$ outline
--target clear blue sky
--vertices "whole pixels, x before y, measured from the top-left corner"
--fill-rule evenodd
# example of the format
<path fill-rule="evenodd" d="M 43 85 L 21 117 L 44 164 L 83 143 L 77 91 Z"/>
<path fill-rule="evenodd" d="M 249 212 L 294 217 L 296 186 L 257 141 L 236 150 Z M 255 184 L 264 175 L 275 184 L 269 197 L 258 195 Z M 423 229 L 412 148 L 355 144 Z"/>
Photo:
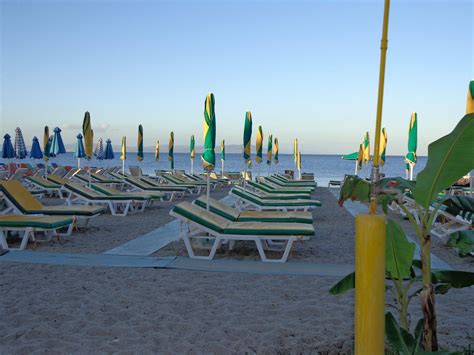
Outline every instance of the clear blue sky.
<path fill-rule="evenodd" d="M 210 90 L 216 95 L 217 139 L 225 138 L 228 144 L 241 144 L 245 110 L 252 110 L 255 127 L 262 124 L 265 136 L 270 133 L 279 138 L 282 150 L 290 152 L 292 139 L 298 136 L 303 153 L 347 153 L 356 149 L 366 129 L 373 136 L 376 104 L 383 1 L 142 1 L 1 1 L 1 133 L 14 134 L 14 128 L 20 125 L 29 144 L 33 135 L 40 136 L 44 125 L 61 127 L 66 141 L 70 144 L 79 131 L 85 110 L 90 110 L 96 137 L 110 138 L 118 145 L 121 135 L 127 135 L 130 142 L 135 142 L 138 123 L 144 124 L 145 145 L 153 145 L 156 139 L 167 143 L 169 131 L 174 130 L 176 145 L 187 145 L 191 134 L 196 134 L 198 146 L 202 141 L 202 115 L 205 96 Z M 429 142 L 449 132 L 464 114 L 468 81 L 473 77 L 473 1 L 398 1 L 394 0 L 391 7 L 383 126 L 388 130 L 388 154 L 404 154 L 410 113 L 417 110 L 419 118 L 419 154 L 424 155 Z"/>

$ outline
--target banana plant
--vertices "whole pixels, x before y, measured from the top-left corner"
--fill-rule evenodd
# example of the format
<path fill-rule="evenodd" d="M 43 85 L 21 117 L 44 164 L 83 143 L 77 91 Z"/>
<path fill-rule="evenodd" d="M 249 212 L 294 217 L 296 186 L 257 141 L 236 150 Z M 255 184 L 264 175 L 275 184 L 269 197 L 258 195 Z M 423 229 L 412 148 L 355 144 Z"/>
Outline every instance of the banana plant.
<path fill-rule="evenodd" d="M 430 230 L 438 211 L 443 204 L 443 200 L 437 200 L 438 193 L 448 188 L 456 181 L 474 168 L 474 117 L 474 113 L 469 113 L 462 118 L 451 133 L 431 143 L 428 147 L 428 159 L 425 169 L 418 174 L 416 184 L 411 184 L 400 178 L 391 178 L 380 180 L 377 186 L 377 198 L 385 212 L 389 203 L 395 201 L 413 225 L 421 245 L 421 271 L 422 288 L 420 292 L 421 306 L 423 317 L 423 346 L 426 351 L 437 351 L 438 347 L 436 325 L 435 292 L 431 270 L 431 241 Z M 368 202 L 371 186 L 363 180 L 352 177 L 342 187 L 339 201 L 340 205 L 347 199 L 357 200 L 363 202 Z M 412 190 L 415 206 L 415 214 L 411 213 L 403 203 L 400 192 L 406 189 Z"/>

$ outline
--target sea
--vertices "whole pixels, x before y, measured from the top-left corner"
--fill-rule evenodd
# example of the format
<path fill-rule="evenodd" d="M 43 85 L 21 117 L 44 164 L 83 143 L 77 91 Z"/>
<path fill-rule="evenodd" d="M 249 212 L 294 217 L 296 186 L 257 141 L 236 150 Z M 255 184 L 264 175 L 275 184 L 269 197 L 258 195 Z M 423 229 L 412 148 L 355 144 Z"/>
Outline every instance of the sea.
<path fill-rule="evenodd" d="M 314 173 L 318 186 L 327 186 L 329 180 L 341 180 L 345 174 L 354 174 L 356 161 L 342 160 L 341 155 L 329 155 L 303 154 L 301 158 L 301 172 Z M 126 171 L 129 166 L 140 166 L 144 174 L 154 174 L 156 169 L 169 170 L 170 166 L 166 153 L 161 155 L 159 161 L 155 161 L 153 153 L 144 153 L 144 159 L 140 163 L 136 159 L 136 154 L 129 152 L 125 163 Z M 277 172 L 282 173 L 286 170 L 296 170 L 292 154 L 279 154 L 279 164 L 267 165 L 265 158 L 259 165 L 252 159 L 251 170 L 253 176 L 263 176 Z M 385 165 L 380 170 L 388 177 L 405 176 L 405 165 L 403 156 L 387 156 Z M 224 165 L 225 171 L 239 172 L 244 170 L 244 162 L 241 154 L 227 153 Z M 81 160 L 81 167 L 91 166 L 100 167 L 122 166 L 122 162 L 119 158 L 120 154 L 116 154 L 116 158 L 112 160 L 98 160 L 94 158 L 89 161 Z M 191 164 L 188 153 L 174 153 L 175 169 L 183 169 L 189 172 Z M 65 153 L 49 160 L 61 165 L 77 166 L 77 160 L 72 153 Z M 423 169 L 428 157 L 419 157 L 414 170 L 414 176 Z M 200 155 L 196 154 L 194 162 L 194 172 L 198 173 L 203 172 L 203 168 Z M 359 170 L 359 176 L 366 177 L 370 175 L 371 163 Z M 220 154 L 216 153 L 216 172 L 220 173 L 221 169 Z M 44 161 L 23 158 L 22 162 L 34 164 Z M 12 158 L 11 162 L 21 162 Z M 0 158 L 0 162 L 8 162 Z"/>

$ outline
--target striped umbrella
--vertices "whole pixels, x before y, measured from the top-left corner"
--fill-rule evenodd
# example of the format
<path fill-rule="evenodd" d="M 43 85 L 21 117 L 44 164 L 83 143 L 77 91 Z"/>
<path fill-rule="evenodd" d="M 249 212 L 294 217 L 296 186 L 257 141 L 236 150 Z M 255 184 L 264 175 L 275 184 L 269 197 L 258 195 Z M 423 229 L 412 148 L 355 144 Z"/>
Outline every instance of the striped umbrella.
<path fill-rule="evenodd" d="M 137 161 L 141 162 L 142 161 L 144 157 L 143 142 L 143 127 L 141 124 L 138 126 L 137 153 Z"/>
<path fill-rule="evenodd" d="M 11 137 L 8 133 L 4 135 L 4 139 L 2 149 L 2 158 L 5 159 L 10 159 L 15 158 L 15 151 L 13 145 L 11 141 Z M 8 164 L 9 171 L 9 175 L 11 175 L 10 166 L 10 164 Z"/>
<path fill-rule="evenodd" d="M 17 159 L 22 159 L 27 158 L 28 154 L 24 140 L 21 129 L 18 126 L 15 130 L 15 141 L 14 146 L 15 154 Z"/>
<path fill-rule="evenodd" d="M 104 159 L 107 160 L 112 160 L 116 157 L 115 156 L 111 142 L 111 140 L 109 139 L 107 139 L 106 142 L 105 154 Z"/>
<path fill-rule="evenodd" d="M 80 168 L 80 164 L 81 158 L 83 158 L 86 156 L 83 142 L 83 137 L 81 133 L 79 133 L 76 137 L 77 139 L 74 153 L 74 157 L 77 158 L 78 162 L 77 165 L 78 169 Z"/>
<path fill-rule="evenodd" d="M 363 142 L 363 162 L 365 166 L 370 160 L 370 143 L 369 132 L 366 132 Z"/>
<path fill-rule="evenodd" d="M 195 139 L 194 135 L 191 135 L 190 142 L 190 153 L 191 171 L 191 175 L 195 174 L 194 173 L 194 168 L 195 150 Z"/>
<path fill-rule="evenodd" d="M 379 164 L 380 166 L 384 166 L 386 159 L 386 155 L 387 139 L 387 135 L 386 128 L 382 128 L 382 134 L 380 142 L 380 150 L 379 148 L 380 154 L 380 159 Z"/>
<path fill-rule="evenodd" d="M 262 160 L 262 155 L 263 137 L 263 133 L 262 126 L 259 126 L 258 128 L 256 140 L 256 157 L 255 159 L 258 164 L 260 164 Z"/>
<path fill-rule="evenodd" d="M 124 136 L 122 137 L 121 150 L 121 154 L 120 158 L 122 161 L 122 172 L 125 177 L 125 162 L 127 153 L 126 142 L 126 136 Z"/>
<path fill-rule="evenodd" d="M 170 161 L 170 165 L 172 172 L 174 169 L 174 132 L 170 132 L 169 142 L 168 147 L 169 148 L 168 153 L 168 160 Z"/>
<path fill-rule="evenodd" d="M 222 178 L 224 175 L 224 171 L 225 153 L 225 142 L 224 138 L 221 142 L 221 169 L 222 169 L 221 174 Z"/>
<path fill-rule="evenodd" d="M 272 162 L 273 148 L 273 137 L 271 133 L 269 137 L 268 136 L 267 149 L 267 164 L 270 166 Z"/>
<path fill-rule="evenodd" d="M 278 138 L 275 137 L 274 142 L 274 163 L 277 164 L 279 163 L 279 145 Z"/>
<path fill-rule="evenodd" d="M 252 116 L 250 111 L 247 111 L 245 117 L 244 129 L 243 138 L 243 145 L 244 149 L 243 156 L 244 160 L 247 161 L 251 158 L 251 147 L 252 125 Z"/>
<path fill-rule="evenodd" d="M 417 112 L 412 112 L 411 116 L 408 134 L 408 152 L 405 157 L 406 166 L 409 172 L 409 179 L 413 181 L 413 171 L 417 161 L 417 157 L 416 153 L 417 147 Z M 408 179 L 408 173 L 407 176 Z"/>
<path fill-rule="evenodd" d="M 216 129 L 215 102 L 214 94 L 210 93 L 206 97 L 204 107 L 203 134 L 204 150 L 202 155 L 203 167 L 207 174 L 207 208 L 209 211 L 210 178 L 210 172 L 214 169 L 215 165 L 215 151 Z"/>
<path fill-rule="evenodd" d="M 98 160 L 102 160 L 106 157 L 105 156 L 103 145 L 103 142 L 102 138 L 99 138 L 97 141 L 94 153 L 94 155 Z"/>
<path fill-rule="evenodd" d="M 49 134 L 49 127 L 47 126 L 44 127 L 43 142 L 43 159 L 47 162 L 49 159 L 49 149 L 50 151 L 49 139 L 50 135 Z M 47 165 L 46 167 L 46 173 L 47 171 Z"/>
<path fill-rule="evenodd" d="M 66 153 L 66 150 L 60 133 L 61 129 L 57 126 L 54 130 L 54 133 L 53 138 L 51 143 L 51 147 L 49 151 L 49 156 L 54 157 L 60 154 L 62 154 Z"/>
<path fill-rule="evenodd" d="M 30 158 L 35 159 L 42 159 L 43 157 L 43 153 L 42 153 L 38 138 L 35 136 L 34 135 L 32 142 L 32 146 L 30 152 Z"/>
<path fill-rule="evenodd" d="M 362 168 L 362 166 L 364 158 L 364 151 L 363 144 L 360 144 L 357 158 L 356 168 L 355 175 L 357 175 L 358 171 L 360 171 Z"/>
<path fill-rule="evenodd" d="M 243 137 L 243 147 L 244 169 L 244 189 L 246 184 L 247 172 L 248 166 L 251 161 L 251 147 L 252 125 L 252 116 L 250 111 L 247 111 L 245 115 L 245 119 Z"/>

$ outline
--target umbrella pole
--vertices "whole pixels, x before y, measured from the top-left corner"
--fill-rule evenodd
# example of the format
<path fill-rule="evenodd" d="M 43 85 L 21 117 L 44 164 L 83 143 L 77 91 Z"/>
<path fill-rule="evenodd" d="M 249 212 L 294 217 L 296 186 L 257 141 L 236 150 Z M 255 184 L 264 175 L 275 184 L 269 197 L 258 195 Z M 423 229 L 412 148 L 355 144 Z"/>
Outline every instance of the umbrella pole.
<path fill-rule="evenodd" d="M 246 186 L 247 170 L 247 164 L 248 163 L 244 162 L 244 170 L 243 183 L 243 187 L 245 191 Z"/>
<path fill-rule="evenodd" d="M 80 165 L 81 162 L 81 160 L 79 157 L 77 160 L 78 169 L 82 168 L 81 167 L 81 163 Z"/>
<path fill-rule="evenodd" d="M 45 178 L 47 178 L 48 174 L 48 160 L 46 160 L 45 163 Z"/>
<path fill-rule="evenodd" d="M 222 168 L 221 175 L 222 179 L 224 176 L 224 161 L 225 160 L 221 159 Z"/>
<path fill-rule="evenodd" d="M 355 164 L 355 170 L 354 175 L 358 175 L 358 162 L 356 159 Z"/>
<path fill-rule="evenodd" d="M 191 159 L 191 175 L 195 174 L 194 173 L 194 169 L 193 167 L 194 163 L 193 165 L 194 160 L 192 159 Z"/>
<path fill-rule="evenodd" d="M 125 176 L 125 160 L 122 160 L 122 175 Z"/>
<path fill-rule="evenodd" d="M 206 190 L 207 198 L 207 211 L 209 211 L 209 206 L 210 190 L 210 172 L 208 169 L 207 174 L 207 186 Z"/>
<path fill-rule="evenodd" d="M 413 181 L 413 171 L 414 169 L 413 164 L 409 164 L 410 168 L 410 180 Z"/>

